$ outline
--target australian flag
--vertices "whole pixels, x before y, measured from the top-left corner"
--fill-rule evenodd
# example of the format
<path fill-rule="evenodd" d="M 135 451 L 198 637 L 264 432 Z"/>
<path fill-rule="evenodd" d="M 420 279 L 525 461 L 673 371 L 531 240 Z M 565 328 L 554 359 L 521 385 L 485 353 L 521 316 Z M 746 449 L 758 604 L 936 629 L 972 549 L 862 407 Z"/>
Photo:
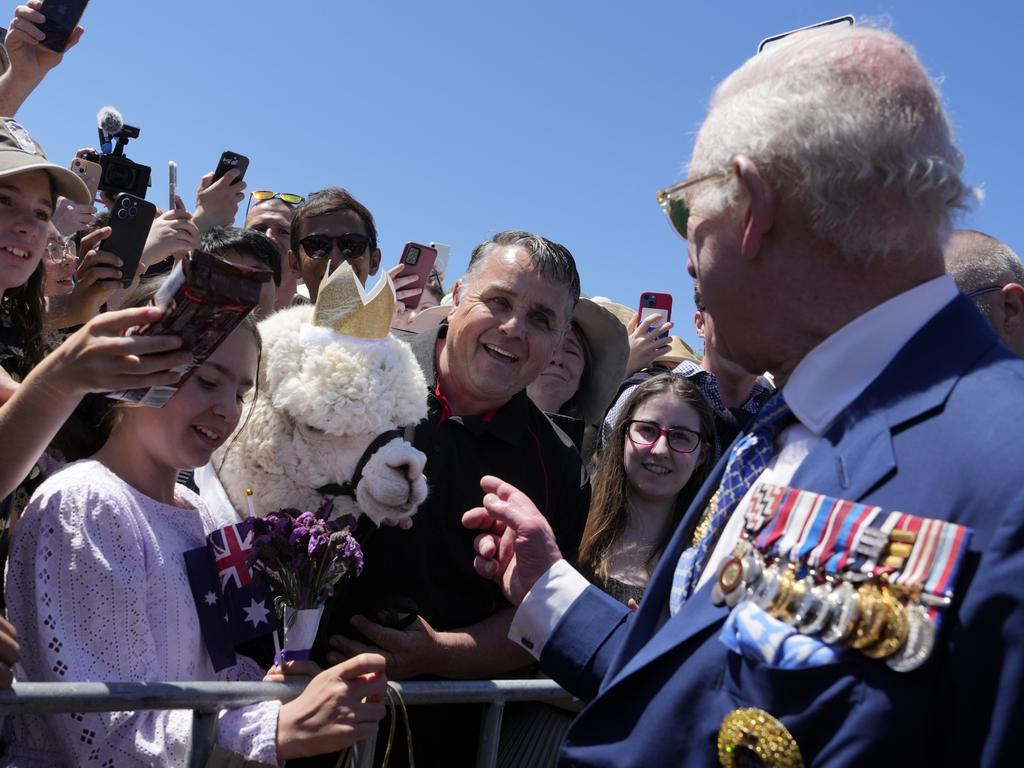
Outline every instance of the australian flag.
<path fill-rule="evenodd" d="M 235 645 L 266 635 L 277 630 L 279 623 L 273 604 L 273 595 L 269 587 L 259 579 L 255 579 L 246 561 L 251 553 L 253 537 L 249 520 L 235 525 L 230 525 L 208 534 L 206 546 L 184 552 L 185 563 L 204 641 L 216 672 L 236 664 Z"/>

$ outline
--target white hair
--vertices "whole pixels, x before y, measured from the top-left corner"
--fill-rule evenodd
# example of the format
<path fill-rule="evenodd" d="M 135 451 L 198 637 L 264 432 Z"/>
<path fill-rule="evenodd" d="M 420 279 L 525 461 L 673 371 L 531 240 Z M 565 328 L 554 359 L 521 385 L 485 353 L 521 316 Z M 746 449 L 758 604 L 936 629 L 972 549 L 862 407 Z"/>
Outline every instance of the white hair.
<path fill-rule="evenodd" d="M 950 232 L 952 213 L 964 205 L 973 192 L 960 178 L 964 158 L 952 141 L 952 128 L 942 106 L 939 94 L 909 45 L 889 31 L 860 27 L 823 29 L 797 34 L 751 59 L 719 85 L 713 96 L 708 117 L 699 131 L 691 175 L 724 170 L 737 154 L 751 157 L 777 194 L 797 198 L 807 213 L 812 232 L 848 258 L 866 261 L 893 252 L 917 253 L 924 249 L 935 252 Z M 734 176 L 728 183 L 709 185 L 694 190 L 704 210 L 720 212 L 740 206 L 740 187 Z"/>

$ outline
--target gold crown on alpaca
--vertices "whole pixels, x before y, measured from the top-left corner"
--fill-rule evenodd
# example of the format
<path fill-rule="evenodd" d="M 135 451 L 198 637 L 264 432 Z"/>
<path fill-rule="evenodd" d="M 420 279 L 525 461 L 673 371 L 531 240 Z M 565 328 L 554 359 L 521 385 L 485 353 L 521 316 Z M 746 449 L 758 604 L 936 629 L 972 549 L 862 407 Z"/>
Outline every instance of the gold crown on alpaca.
<path fill-rule="evenodd" d="M 313 315 L 313 325 L 329 328 L 340 334 L 362 339 L 382 339 L 389 335 L 395 304 L 395 290 L 390 278 L 386 273 L 368 297 L 350 265 L 346 261 L 325 277 L 319 288 Z"/>

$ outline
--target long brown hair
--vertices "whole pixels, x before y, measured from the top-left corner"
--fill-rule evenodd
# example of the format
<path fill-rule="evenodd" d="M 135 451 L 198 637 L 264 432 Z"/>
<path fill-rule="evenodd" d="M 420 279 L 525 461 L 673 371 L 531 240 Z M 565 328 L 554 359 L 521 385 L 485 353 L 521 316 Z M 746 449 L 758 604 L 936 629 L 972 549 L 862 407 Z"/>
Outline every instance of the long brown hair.
<path fill-rule="evenodd" d="M 7 372 L 16 374 L 19 379 L 24 378 L 32 368 L 41 361 L 45 353 L 43 328 L 44 300 L 43 288 L 45 276 L 45 268 L 41 260 L 25 284 L 5 290 L 0 301 L 0 309 L 12 319 L 15 328 L 20 331 L 23 342 L 24 357 L 17 369 Z"/>
<path fill-rule="evenodd" d="M 715 462 L 715 429 L 713 411 L 694 382 L 688 378 L 669 373 L 654 376 L 638 385 L 627 398 L 594 474 L 591 504 L 578 555 L 578 564 L 583 572 L 601 584 L 607 580 L 608 558 L 614 543 L 625 531 L 630 516 L 629 485 L 623 461 L 628 422 L 643 402 L 652 396 L 663 393 L 674 395 L 698 412 L 703 459 L 695 468 L 689 480 L 677 496 L 672 516 L 649 555 L 646 564 L 649 569 L 655 564 Z"/>

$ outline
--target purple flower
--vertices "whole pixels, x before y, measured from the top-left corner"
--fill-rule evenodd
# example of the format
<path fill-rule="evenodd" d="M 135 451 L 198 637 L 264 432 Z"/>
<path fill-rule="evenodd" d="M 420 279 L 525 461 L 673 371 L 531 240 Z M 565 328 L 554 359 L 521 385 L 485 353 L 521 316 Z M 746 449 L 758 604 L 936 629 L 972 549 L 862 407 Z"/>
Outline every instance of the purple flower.
<path fill-rule="evenodd" d="M 307 550 L 310 557 L 314 556 L 317 552 L 325 548 L 329 542 L 329 534 L 321 526 L 320 528 L 311 530 L 308 543 Z"/>
<path fill-rule="evenodd" d="M 251 529 L 253 533 L 253 549 L 248 560 L 255 574 L 271 585 L 277 595 L 275 604 L 290 605 L 298 608 L 313 607 L 323 603 L 333 592 L 335 584 L 348 573 L 360 574 L 363 568 L 363 555 L 359 542 L 350 534 L 356 520 L 349 514 L 335 521 L 328 518 L 334 510 L 333 499 L 327 498 L 314 513 L 295 509 L 281 509 L 261 519 L 251 518 Z"/>

